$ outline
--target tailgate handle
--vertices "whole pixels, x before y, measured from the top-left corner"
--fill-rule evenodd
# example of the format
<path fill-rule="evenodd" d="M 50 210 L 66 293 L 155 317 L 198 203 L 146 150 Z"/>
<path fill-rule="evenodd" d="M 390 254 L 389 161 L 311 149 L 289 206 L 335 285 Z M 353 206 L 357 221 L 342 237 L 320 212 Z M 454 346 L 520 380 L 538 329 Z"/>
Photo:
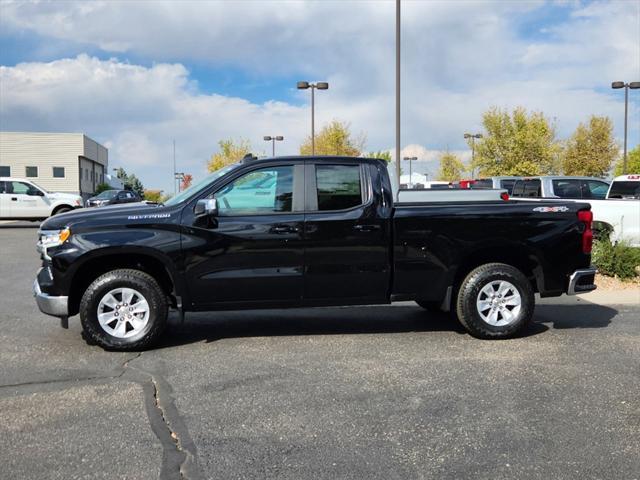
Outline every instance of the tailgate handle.
<path fill-rule="evenodd" d="M 355 225 L 353 228 L 354 230 L 362 232 L 369 232 L 381 229 L 379 225 Z"/>

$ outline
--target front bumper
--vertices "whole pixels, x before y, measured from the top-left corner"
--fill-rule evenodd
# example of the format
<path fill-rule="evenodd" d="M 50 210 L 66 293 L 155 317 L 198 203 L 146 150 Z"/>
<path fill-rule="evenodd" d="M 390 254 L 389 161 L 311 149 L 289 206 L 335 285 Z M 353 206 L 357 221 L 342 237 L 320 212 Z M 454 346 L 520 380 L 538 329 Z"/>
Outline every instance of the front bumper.
<path fill-rule="evenodd" d="M 597 269 L 591 267 L 591 268 L 577 270 L 570 276 L 567 291 L 567 295 L 573 295 L 590 292 L 596 289 L 597 287 L 594 283 L 596 272 L 597 274 Z"/>
<path fill-rule="evenodd" d="M 33 291 L 36 302 L 41 312 L 57 317 L 68 317 L 68 296 L 52 296 L 46 293 L 42 292 L 38 279 L 36 278 L 33 285 Z"/>

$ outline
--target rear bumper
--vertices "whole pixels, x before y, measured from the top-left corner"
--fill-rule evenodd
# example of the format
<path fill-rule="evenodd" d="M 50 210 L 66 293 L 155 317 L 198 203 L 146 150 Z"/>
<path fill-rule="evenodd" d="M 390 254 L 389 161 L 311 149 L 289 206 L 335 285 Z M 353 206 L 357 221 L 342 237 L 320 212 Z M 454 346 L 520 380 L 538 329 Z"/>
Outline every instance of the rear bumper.
<path fill-rule="evenodd" d="M 597 287 L 594 282 L 597 269 L 592 267 L 590 268 L 577 270 L 570 276 L 567 291 L 567 295 L 573 295 L 590 292 L 596 289 Z"/>
<path fill-rule="evenodd" d="M 33 285 L 33 293 L 40 311 L 48 315 L 59 317 L 68 317 L 68 296 L 52 296 L 42 291 L 37 277 Z"/>

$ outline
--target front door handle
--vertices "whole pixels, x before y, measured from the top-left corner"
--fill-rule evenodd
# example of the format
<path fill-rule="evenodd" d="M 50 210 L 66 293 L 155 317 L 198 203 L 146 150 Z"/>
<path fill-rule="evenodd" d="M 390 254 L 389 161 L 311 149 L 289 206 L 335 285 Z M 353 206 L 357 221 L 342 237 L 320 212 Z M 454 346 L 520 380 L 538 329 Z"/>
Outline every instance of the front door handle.
<path fill-rule="evenodd" d="M 11 201 L 17 201 L 17 197 L 13 197 L 12 196 Z"/>
<path fill-rule="evenodd" d="M 295 233 L 299 230 L 295 227 L 294 227 L 286 225 L 275 225 L 269 230 L 273 233 L 277 233 L 279 234 L 286 233 Z"/>
<path fill-rule="evenodd" d="M 354 225 L 353 229 L 360 232 L 369 232 L 381 229 L 379 225 Z"/>

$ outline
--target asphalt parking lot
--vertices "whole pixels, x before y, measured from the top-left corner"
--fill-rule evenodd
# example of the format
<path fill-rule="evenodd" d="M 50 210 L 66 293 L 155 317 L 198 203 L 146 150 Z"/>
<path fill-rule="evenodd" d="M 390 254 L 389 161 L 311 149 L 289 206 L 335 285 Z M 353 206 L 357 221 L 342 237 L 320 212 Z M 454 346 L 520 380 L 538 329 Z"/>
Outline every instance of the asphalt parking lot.
<path fill-rule="evenodd" d="M 498 478 L 640 479 L 640 304 L 598 305 L 585 299 L 566 298 L 547 300 L 536 307 L 535 322 L 521 339 L 494 342 L 474 340 L 445 315 L 430 315 L 411 303 L 380 307 L 339 308 L 188 315 L 184 327 L 174 318 L 160 348 L 142 353 L 112 353 L 84 343 L 77 318 L 71 318 L 69 330 L 60 329 L 56 320 L 39 313 L 30 290 L 39 262 L 34 246 L 37 229 L 0 225 L 0 461 L 3 478 L 72 478 L 355 479 Z"/>

